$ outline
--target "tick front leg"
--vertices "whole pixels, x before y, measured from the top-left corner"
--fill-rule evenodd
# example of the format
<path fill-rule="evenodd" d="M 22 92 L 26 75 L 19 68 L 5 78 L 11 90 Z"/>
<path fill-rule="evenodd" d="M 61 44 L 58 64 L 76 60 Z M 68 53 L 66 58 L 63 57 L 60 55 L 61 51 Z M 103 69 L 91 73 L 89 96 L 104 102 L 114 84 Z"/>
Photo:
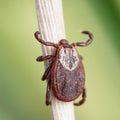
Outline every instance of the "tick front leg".
<path fill-rule="evenodd" d="M 40 62 L 50 59 L 54 57 L 53 55 L 49 55 L 45 56 L 41 56 L 37 57 L 36 61 Z"/>
<path fill-rule="evenodd" d="M 77 103 L 74 103 L 75 106 L 79 106 L 83 104 L 85 102 L 86 98 L 86 89 L 84 87 L 82 95 L 82 99 Z"/>
<path fill-rule="evenodd" d="M 44 45 L 48 46 L 52 46 L 56 48 L 58 48 L 58 45 L 54 43 L 48 42 L 46 42 L 40 38 L 40 32 L 38 31 L 34 33 L 35 38 L 41 43 Z"/>
<path fill-rule="evenodd" d="M 78 46 L 82 47 L 87 46 L 90 44 L 91 44 L 92 40 L 93 42 L 93 37 L 92 33 L 91 33 L 87 31 L 82 31 L 81 33 L 85 34 L 89 36 L 89 39 L 85 42 L 79 42 L 71 44 L 74 46 Z"/>

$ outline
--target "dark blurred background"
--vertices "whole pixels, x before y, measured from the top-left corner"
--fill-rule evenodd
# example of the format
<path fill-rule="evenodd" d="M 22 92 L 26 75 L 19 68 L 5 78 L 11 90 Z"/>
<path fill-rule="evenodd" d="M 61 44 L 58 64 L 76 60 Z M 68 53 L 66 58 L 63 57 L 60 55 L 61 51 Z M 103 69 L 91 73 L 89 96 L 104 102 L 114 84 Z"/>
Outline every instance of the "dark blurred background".
<path fill-rule="evenodd" d="M 86 78 L 87 98 L 86 102 L 83 106 L 79 107 L 75 107 L 76 120 L 120 120 L 120 54 L 120 0 L 63 0 L 63 6 L 67 39 L 71 42 L 79 41 L 83 41 L 87 39 L 87 37 L 79 33 L 79 29 L 87 30 L 91 31 L 94 35 L 94 41 L 90 46 L 82 48 L 78 48 L 78 52 L 83 56 L 84 64 L 86 72 Z M 20 0 L 22 1 L 14 0 L 8 1 L 0 0 L 0 120 L 50 120 L 50 107 L 45 107 L 45 102 L 46 82 L 42 82 L 40 79 L 44 71 L 44 63 L 38 63 L 35 61 L 36 57 L 42 54 L 40 45 L 35 39 L 33 35 L 36 30 L 38 30 L 36 13 L 34 0 Z"/>

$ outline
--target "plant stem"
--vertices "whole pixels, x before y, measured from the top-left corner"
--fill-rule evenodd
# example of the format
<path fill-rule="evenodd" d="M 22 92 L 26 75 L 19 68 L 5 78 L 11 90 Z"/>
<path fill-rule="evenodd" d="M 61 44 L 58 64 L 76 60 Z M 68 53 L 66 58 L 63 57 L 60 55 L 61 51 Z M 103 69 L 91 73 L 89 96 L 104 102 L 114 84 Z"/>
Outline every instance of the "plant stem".
<path fill-rule="evenodd" d="M 62 6 L 62 0 L 35 0 L 36 5 L 36 9 L 38 21 L 38 26 L 41 33 L 41 36 L 43 40 L 55 43 L 58 43 L 60 39 L 64 39 L 65 37 L 64 21 L 63 17 Z M 60 101 L 54 97 L 51 90 L 51 110 L 52 120 L 73 120 L 75 119 L 74 115 L 73 102 L 64 102 Z M 55 50 L 55 49 L 51 48 L 53 47 L 42 46 L 43 50 L 43 55 L 48 55 L 54 54 Z M 50 64 L 47 61 L 46 66 Z"/>

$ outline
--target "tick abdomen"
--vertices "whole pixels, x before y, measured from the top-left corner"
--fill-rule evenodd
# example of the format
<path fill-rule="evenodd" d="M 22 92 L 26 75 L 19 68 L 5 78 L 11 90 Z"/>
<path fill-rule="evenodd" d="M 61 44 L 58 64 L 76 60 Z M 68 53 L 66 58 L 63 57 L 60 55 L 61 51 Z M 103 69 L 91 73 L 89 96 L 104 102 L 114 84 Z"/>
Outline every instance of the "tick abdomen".
<path fill-rule="evenodd" d="M 85 80 L 84 67 L 83 69 L 82 61 L 78 56 L 78 55 L 75 48 L 69 49 L 71 48 L 61 48 L 59 55 L 59 59 L 56 59 L 56 61 L 54 61 L 53 68 L 51 70 L 52 73 L 51 76 L 52 87 L 54 95 L 60 100 L 65 101 L 71 101 L 77 98 L 83 91 Z"/>

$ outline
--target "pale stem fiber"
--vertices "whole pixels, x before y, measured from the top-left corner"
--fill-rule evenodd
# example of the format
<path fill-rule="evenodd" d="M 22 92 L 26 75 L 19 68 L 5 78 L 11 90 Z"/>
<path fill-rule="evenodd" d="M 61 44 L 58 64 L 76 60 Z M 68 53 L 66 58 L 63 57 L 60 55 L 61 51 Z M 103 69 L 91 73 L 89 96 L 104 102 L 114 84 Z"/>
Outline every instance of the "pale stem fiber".
<path fill-rule="evenodd" d="M 38 22 L 39 31 L 41 32 L 41 36 L 43 40 L 51 42 L 58 43 L 60 39 L 66 38 L 65 37 L 64 21 L 63 17 L 62 6 L 62 0 L 35 0 L 36 6 L 36 10 L 37 14 Z M 59 100 L 55 98 L 53 94 L 51 94 L 51 110 L 52 120 L 75 120 L 74 114 L 73 103 L 74 102 L 65 102 L 59 101 Z M 48 55 L 54 54 L 55 49 L 54 49 L 51 47 L 42 46 L 43 50 L 43 55 Z M 46 63 L 47 66 L 50 63 Z"/>

